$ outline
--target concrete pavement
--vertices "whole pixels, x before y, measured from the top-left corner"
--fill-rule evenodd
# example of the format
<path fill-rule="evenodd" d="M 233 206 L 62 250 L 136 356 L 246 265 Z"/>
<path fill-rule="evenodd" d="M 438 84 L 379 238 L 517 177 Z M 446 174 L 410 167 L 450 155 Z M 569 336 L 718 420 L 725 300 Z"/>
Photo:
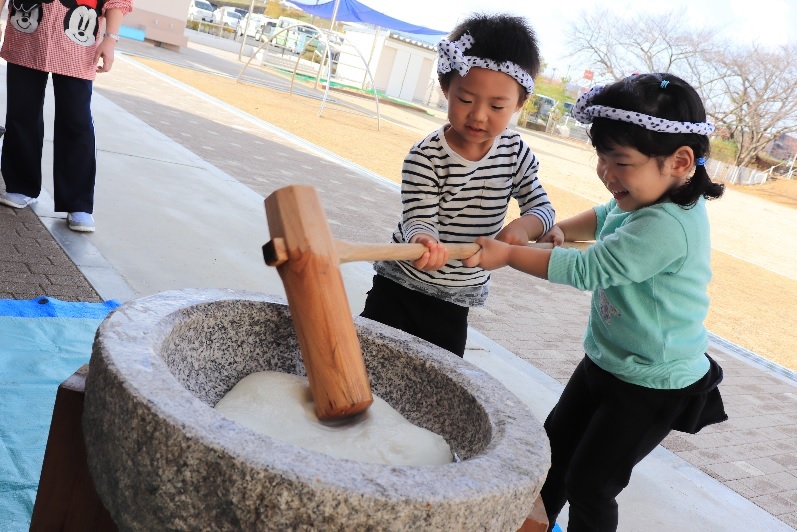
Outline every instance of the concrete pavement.
<path fill-rule="evenodd" d="M 124 300 L 176 288 L 225 287 L 282 294 L 282 284 L 275 272 L 264 266 L 259 247 L 269 238 L 261 199 L 273 190 L 289 184 L 305 183 L 317 186 L 335 237 L 363 241 L 385 241 L 400 209 L 396 185 L 253 117 L 120 57 L 111 73 L 97 80 L 94 107 L 98 138 L 97 233 L 81 236 L 68 230 L 46 195 L 33 210 L 60 246 L 50 245 L 29 213 L 0 207 L 1 234 L 13 236 L 0 240 L 0 297 L 26 298 L 49 293 L 53 284 L 36 283 L 38 265 L 64 250 L 77 267 L 67 273 L 75 283 L 88 281 L 99 298 Z M 723 366 L 727 377 L 721 388 L 732 420 L 692 436 L 675 433 L 637 468 L 630 485 L 620 497 L 620 530 L 793 530 L 797 523 L 797 391 L 794 381 L 740 356 L 736 347 L 716 340 L 710 350 Z M 498 377 L 542 420 L 555 401 L 576 362 L 583 356 L 580 343 L 587 316 L 588 295 L 563 287 L 554 286 L 511 271 L 496 272 L 490 304 L 474 314 L 466 359 Z M 342 268 L 353 314 L 360 312 L 373 272 L 367 263 L 352 263 Z M 16 292 L 8 273 L 21 273 L 42 293 Z M 174 59 L 217 61 L 219 56 L 187 50 Z M 16 243 L 30 237 L 31 226 L 45 254 Z M 51 139 L 46 140 L 44 168 L 51 166 Z M 139 44 L 123 42 L 121 47 L 147 53 Z M 46 124 L 52 121 L 51 96 L 48 92 Z M 92 294 L 75 293 L 74 299 L 86 300 Z M 7 271 L 23 266 L 28 272 Z"/>

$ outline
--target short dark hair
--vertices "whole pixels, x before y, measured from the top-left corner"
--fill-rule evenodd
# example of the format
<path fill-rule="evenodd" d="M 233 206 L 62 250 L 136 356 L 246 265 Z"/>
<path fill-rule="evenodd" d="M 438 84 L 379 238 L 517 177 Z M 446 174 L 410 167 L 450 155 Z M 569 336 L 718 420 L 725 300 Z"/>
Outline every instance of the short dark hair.
<path fill-rule="evenodd" d="M 447 38 L 451 41 L 458 41 L 467 31 L 474 39 L 474 43 L 471 48 L 464 52 L 466 56 L 473 56 L 494 61 L 500 63 L 511 61 L 527 72 L 532 78 L 536 78 L 540 68 L 540 55 L 536 37 L 534 31 L 525 18 L 503 14 L 472 14 L 454 28 Z M 454 74 L 454 70 L 439 76 L 439 82 L 442 87 L 447 87 Z"/>
<path fill-rule="evenodd" d="M 650 73 L 627 77 L 606 87 L 590 101 L 591 105 L 601 105 L 641 113 L 651 116 L 679 122 L 706 122 L 706 113 L 702 100 L 696 90 L 683 79 L 668 73 Z M 692 133 L 670 133 L 656 132 L 635 124 L 600 117 L 596 117 L 593 121 L 589 134 L 593 146 L 600 152 L 606 152 L 617 146 L 632 148 L 648 156 L 657 158 L 661 164 L 680 147 L 687 146 L 693 150 L 695 159 L 708 157 L 710 150 L 709 136 Z M 670 193 L 670 201 L 685 207 L 692 207 L 700 196 L 711 199 L 720 197 L 724 191 L 724 185 L 712 182 L 704 165 L 697 165 L 694 174 L 687 183 Z M 662 81 L 667 82 L 663 88 Z"/>

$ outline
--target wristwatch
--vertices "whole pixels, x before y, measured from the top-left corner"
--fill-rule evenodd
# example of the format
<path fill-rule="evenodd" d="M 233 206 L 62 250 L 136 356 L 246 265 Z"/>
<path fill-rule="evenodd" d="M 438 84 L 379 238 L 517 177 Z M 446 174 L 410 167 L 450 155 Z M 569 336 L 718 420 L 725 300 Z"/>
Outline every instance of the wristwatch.
<path fill-rule="evenodd" d="M 117 42 L 119 41 L 119 36 L 115 34 L 109 33 L 104 33 L 103 36 L 105 38 L 110 38 Z"/>

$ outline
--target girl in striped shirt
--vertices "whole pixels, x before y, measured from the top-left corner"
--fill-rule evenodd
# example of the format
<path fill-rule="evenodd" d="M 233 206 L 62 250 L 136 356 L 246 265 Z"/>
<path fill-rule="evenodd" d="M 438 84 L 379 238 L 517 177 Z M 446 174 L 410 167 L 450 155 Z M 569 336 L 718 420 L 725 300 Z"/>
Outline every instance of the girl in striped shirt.
<path fill-rule="evenodd" d="M 511 116 L 520 109 L 533 90 L 533 79 L 539 71 L 540 59 L 534 32 L 524 19 L 505 15 L 474 15 L 463 22 L 438 44 L 438 71 L 441 88 L 448 101 L 448 123 L 413 146 L 404 161 L 402 173 L 402 215 L 392 239 L 396 243 L 421 243 L 427 247 L 426 253 L 414 262 L 376 262 L 374 282 L 366 300 L 363 316 L 408 332 L 461 356 L 466 348 L 468 307 L 484 305 L 489 289 L 490 273 L 479 267 L 466 267 L 458 260 L 450 260 L 443 243 L 470 243 L 480 236 L 493 237 L 511 244 L 526 244 L 548 231 L 554 223 L 554 211 L 537 177 L 539 162 L 519 134 L 507 129 Z M 521 217 L 502 227 L 511 196 L 519 202 Z"/>

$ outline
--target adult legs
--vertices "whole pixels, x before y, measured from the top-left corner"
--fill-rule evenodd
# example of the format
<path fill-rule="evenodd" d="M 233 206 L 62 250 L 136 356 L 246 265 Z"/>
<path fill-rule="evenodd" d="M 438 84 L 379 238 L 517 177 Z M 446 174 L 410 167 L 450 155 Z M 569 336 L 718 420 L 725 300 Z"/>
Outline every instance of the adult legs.
<path fill-rule="evenodd" d="M 6 132 L 4 136 L 0 165 L 7 192 L 19 194 L 34 198 L 38 197 L 41 191 L 42 181 L 41 161 L 44 130 L 43 115 L 43 106 L 48 73 L 13 64 L 7 63 L 7 74 Z"/>
<path fill-rule="evenodd" d="M 54 206 L 56 212 L 79 212 L 92 213 L 94 205 L 94 194 L 96 171 L 96 152 L 94 127 L 91 111 L 92 81 L 63 75 L 53 74 L 55 101 L 53 178 L 54 182 Z"/>

